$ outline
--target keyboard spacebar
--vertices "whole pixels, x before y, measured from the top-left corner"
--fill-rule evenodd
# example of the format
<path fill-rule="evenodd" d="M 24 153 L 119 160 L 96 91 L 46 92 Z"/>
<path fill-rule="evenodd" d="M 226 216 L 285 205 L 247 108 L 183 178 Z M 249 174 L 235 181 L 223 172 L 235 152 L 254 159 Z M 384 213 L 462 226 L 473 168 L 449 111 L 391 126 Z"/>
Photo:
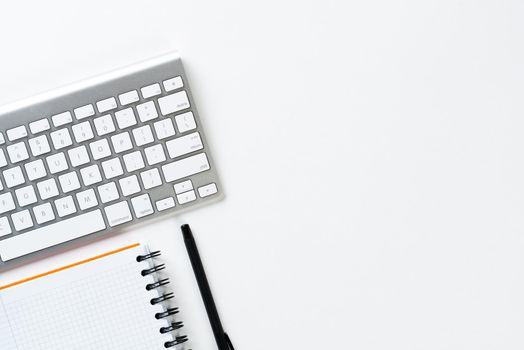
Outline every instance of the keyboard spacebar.
<path fill-rule="evenodd" d="M 100 209 L 65 220 L 31 231 L 0 241 L 0 258 L 5 262 L 49 247 L 105 229 L 106 227 Z"/>

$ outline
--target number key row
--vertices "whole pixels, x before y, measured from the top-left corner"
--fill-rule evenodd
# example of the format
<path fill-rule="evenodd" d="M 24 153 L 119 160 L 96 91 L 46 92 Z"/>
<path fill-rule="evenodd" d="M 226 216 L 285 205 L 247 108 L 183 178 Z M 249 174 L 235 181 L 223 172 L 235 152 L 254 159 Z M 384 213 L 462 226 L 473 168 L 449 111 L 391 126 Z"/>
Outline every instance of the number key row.
<path fill-rule="evenodd" d="M 29 159 L 29 154 L 25 142 L 20 142 L 15 144 L 7 146 L 7 151 L 10 161 L 14 164 Z M 46 135 L 41 135 L 28 140 L 30 151 L 36 157 L 51 152 L 51 148 Z M 77 144 L 95 138 L 90 123 L 86 121 L 82 123 L 74 125 L 72 129 Z M 72 140 L 68 129 L 64 128 L 53 132 L 50 135 L 54 148 L 58 150 L 72 145 Z M 161 140 L 175 135 L 175 131 L 173 123 L 170 119 L 164 119 L 153 124 L 157 138 Z M 141 127 L 133 129 L 132 132 L 137 146 L 145 145 L 154 141 L 153 134 L 150 126 L 146 125 Z M 125 132 L 111 137 L 116 152 L 119 153 L 132 148 L 128 133 Z M 104 135 L 114 132 L 115 128 L 110 117 L 99 117 L 95 121 L 98 135 Z M 179 129 L 185 131 L 196 128 L 192 115 L 181 115 L 177 120 Z M 7 165 L 6 159 L 3 149 L 0 149 L 0 167 Z M 107 155 L 105 154 L 95 157 L 95 160 Z"/>

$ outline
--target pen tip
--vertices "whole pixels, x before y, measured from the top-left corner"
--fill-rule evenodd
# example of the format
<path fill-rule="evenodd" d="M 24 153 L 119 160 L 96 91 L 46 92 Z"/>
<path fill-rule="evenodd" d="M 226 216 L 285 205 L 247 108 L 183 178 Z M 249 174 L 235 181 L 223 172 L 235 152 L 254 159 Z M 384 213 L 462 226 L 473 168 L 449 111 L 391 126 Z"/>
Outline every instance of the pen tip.
<path fill-rule="evenodd" d="M 190 236 L 191 234 L 191 230 L 189 225 L 187 224 L 185 224 L 181 226 L 181 230 L 183 234 L 184 238 L 186 238 Z"/>

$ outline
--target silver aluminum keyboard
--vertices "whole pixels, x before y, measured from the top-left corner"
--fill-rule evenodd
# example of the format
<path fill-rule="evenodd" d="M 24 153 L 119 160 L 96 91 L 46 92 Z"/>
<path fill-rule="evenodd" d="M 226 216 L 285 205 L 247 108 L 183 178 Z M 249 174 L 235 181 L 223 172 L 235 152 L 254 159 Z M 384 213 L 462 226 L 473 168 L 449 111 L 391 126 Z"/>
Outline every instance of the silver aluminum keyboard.
<path fill-rule="evenodd" d="M 222 191 L 180 59 L 176 54 L 170 54 L 8 107 L 0 115 L 0 269 L 52 251 L 76 241 L 82 241 L 98 237 L 116 229 L 167 213 L 171 213 L 221 198 Z"/>

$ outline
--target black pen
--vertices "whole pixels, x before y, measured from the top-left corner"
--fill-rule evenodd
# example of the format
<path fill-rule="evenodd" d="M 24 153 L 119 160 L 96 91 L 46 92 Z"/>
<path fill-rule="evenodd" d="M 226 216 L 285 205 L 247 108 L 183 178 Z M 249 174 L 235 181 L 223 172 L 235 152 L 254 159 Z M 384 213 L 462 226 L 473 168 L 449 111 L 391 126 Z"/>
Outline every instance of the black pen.
<path fill-rule="evenodd" d="M 184 223 L 181 227 L 186 247 L 197 282 L 199 287 L 213 332 L 219 350 L 234 350 L 233 346 L 228 335 L 224 332 L 210 288 L 204 269 L 196 244 L 195 240 L 189 225 Z"/>

